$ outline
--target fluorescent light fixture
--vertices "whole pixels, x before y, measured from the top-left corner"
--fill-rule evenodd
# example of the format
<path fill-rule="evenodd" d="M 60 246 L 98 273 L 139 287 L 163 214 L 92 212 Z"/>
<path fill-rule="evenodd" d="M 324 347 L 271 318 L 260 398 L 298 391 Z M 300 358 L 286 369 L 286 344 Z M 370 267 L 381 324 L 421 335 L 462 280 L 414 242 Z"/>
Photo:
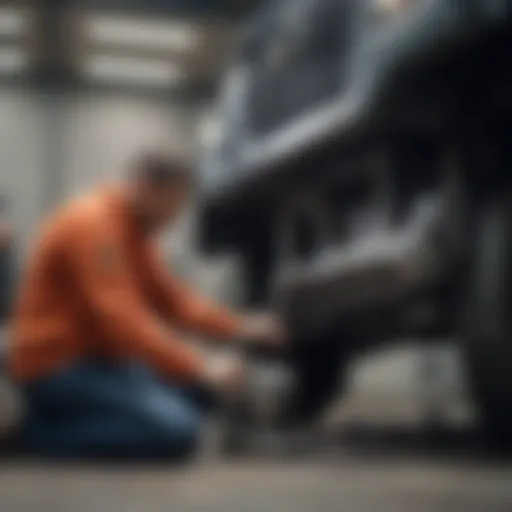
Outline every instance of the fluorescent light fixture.
<path fill-rule="evenodd" d="M 0 7 L 0 35 L 10 37 L 19 35 L 25 31 L 27 27 L 28 16 L 26 11 L 11 7 Z"/>
<path fill-rule="evenodd" d="M 375 2 L 375 6 L 378 11 L 382 13 L 393 14 L 401 13 L 405 11 L 414 4 L 413 3 L 411 0 L 378 0 Z M 420 2 L 415 1 L 414 5 Z"/>
<path fill-rule="evenodd" d="M 23 70 L 27 67 L 28 61 L 28 55 L 22 48 L 18 47 L 0 47 L 0 73 L 4 74 L 9 73 L 9 74 L 18 72 Z"/>
<path fill-rule="evenodd" d="M 134 18 L 105 16 L 92 16 L 86 22 L 87 36 L 91 42 L 107 45 L 118 45 L 158 50 L 174 50 L 185 51 L 193 49 L 197 44 L 199 39 L 197 31 L 189 25 L 184 23 L 155 20 L 147 20 Z"/>
<path fill-rule="evenodd" d="M 404 1 L 400 0 L 378 0 L 376 3 L 380 9 L 388 11 L 397 10 L 403 8 Z"/>
<path fill-rule="evenodd" d="M 163 86 L 173 85 L 181 81 L 184 77 L 184 73 L 177 67 L 166 61 L 151 59 L 112 56 L 108 55 L 93 55 L 88 57 L 84 64 L 83 70 L 85 75 L 91 79 L 98 81 L 116 83 L 124 83 L 132 85 Z"/>

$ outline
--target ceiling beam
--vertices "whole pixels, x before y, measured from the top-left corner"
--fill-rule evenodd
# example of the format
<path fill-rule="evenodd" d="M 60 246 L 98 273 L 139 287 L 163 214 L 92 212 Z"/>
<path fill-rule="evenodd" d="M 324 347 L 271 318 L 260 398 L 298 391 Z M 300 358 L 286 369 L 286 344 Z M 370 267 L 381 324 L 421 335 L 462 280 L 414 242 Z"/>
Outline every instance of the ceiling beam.
<path fill-rule="evenodd" d="M 8 0 L 12 4 L 29 6 L 34 15 L 34 27 L 28 40 L 29 51 L 33 58 L 32 68 L 27 77 L 0 77 L 0 82 L 56 89 L 90 88 L 103 90 L 103 86 L 90 86 L 85 84 L 77 72 L 77 59 L 84 44 L 73 22 L 86 12 L 109 13 L 116 15 L 129 14 L 151 16 L 159 13 L 167 18 L 174 17 L 188 18 L 194 21 L 228 21 L 227 28 L 231 17 L 238 15 L 257 0 L 54 0 L 50 1 L 32 0 Z M 223 46 L 221 34 L 218 36 L 212 35 L 214 47 L 218 42 L 219 62 L 207 60 L 205 65 L 204 60 L 192 59 L 194 81 L 185 87 L 190 89 L 191 96 L 202 96 L 211 94 L 216 81 L 216 68 L 223 66 Z M 176 91 L 168 91 L 171 96 L 182 94 Z M 216 30 L 222 30 L 222 25 L 214 25 Z M 217 56 L 215 48 L 212 55 Z M 132 92 L 131 88 L 126 88 L 128 92 Z M 149 96 L 153 92 L 146 91 Z"/>
<path fill-rule="evenodd" d="M 37 38 L 38 42 L 36 50 L 36 60 L 34 72 L 34 78 L 38 81 L 49 83 L 58 82 L 66 79 L 66 71 L 64 63 L 64 53 L 62 49 L 67 47 L 66 37 L 63 29 L 66 4 L 66 0 L 52 0 L 52 2 L 44 3 L 39 3 L 35 8 L 35 17 L 37 24 Z"/>
<path fill-rule="evenodd" d="M 243 1 L 239 0 L 68 0 L 68 5 L 73 8 L 98 11 L 121 12 L 149 15 L 169 15 L 187 18 L 230 19 L 239 19 L 246 16 L 258 2 L 255 0 L 247 0 Z"/>

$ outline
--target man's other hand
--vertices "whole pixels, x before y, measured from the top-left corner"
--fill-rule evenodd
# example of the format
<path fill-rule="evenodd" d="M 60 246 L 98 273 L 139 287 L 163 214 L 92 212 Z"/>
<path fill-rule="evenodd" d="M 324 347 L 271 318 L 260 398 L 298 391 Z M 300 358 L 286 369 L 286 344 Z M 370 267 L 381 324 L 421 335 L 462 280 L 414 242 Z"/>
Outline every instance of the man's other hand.
<path fill-rule="evenodd" d="M 247 374 L 245 365 L 242 359 L 237 355 L 232 353 L 228 354 L 224 353 L 212 356 L 208 359 L 203 377 L 206 383 L 220 393 L 228 395 L 232 395 L 241 390 L 244 386 L 246 382 L 246 378 Z"/>
<path fill-rule="evenodd" d="M 244 341 L 255 342 L 267 346 L 273 346 L 278 347 L 284 345 L 287 340 L 286 330 L 278 316 L 269 312 L 248 313 L 243 317 L 239 337 Z"/>

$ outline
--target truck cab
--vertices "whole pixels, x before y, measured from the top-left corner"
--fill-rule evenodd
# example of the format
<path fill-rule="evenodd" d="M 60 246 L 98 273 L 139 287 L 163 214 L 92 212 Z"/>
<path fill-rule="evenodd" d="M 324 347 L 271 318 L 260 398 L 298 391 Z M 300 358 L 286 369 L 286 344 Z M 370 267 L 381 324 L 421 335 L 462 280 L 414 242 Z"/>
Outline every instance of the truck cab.
<path fill-rule="evenodd" d="M 310 421 L 322 411 L 339 388 L 347 362 L 363 351 L 397 338 L 411 336 L 429 343 L 432 339 L 450 337 L 459 341 L 483 428 L 495 439 L 507 439 L 512 432 L 512 344 L 508 338 L 512 283 L 512 181 L 508 167 L 512 163 L 510 102 L 512 1 L 507 0 L 286 0 L 265 3 L 242 38 L 239 52 L 226 74 L 218 101 L 221 138 L 203 161 L 202 207 L 199 237 L 205 252 L 239 252 L 244 263 L 246 304 L 254 306 L 271 303 L 285 319 L 293 336 L 289 362 L 297 376 L 298 389 L 287 413 L 290 421 Z"/>

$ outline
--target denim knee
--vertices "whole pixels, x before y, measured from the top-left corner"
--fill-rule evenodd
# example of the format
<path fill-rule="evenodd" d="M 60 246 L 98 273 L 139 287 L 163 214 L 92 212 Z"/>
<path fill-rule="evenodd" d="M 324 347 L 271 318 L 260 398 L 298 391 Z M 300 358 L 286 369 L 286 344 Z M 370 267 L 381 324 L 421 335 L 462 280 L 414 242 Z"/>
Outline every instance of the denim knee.
<path fill-rule="evenodd" d="M 179 415 L 168 416 L 162 421 L 158 427 L 159 434 L 162 444 L 163 451 L 178 456 L 184 456 L 192 454 L 198 445 L 201 432 L 201 416 L 192 409 L 181 410 Z"/>

